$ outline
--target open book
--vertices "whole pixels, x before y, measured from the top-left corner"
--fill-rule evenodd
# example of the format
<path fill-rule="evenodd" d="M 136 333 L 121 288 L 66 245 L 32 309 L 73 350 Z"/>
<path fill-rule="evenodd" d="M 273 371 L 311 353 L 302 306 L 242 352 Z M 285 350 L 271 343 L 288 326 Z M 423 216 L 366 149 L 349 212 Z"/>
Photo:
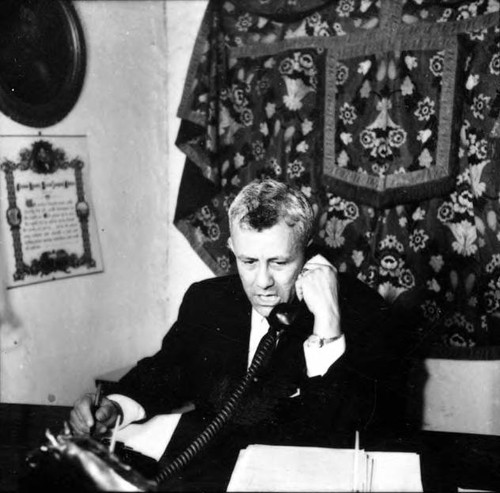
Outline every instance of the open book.
<path fill-rule="evenodd" d="M 316 491 L 321 492 L 326 491 L 393 492 L 423 492 L 420 470 L 419 454 L 398 452 L 368 452 L 352 449 L 334 449 L 315 447 L 301 447 L 258 445 L 251 445 L 240 452 L 227 489 L 228 492 L 245 491 Z"/>

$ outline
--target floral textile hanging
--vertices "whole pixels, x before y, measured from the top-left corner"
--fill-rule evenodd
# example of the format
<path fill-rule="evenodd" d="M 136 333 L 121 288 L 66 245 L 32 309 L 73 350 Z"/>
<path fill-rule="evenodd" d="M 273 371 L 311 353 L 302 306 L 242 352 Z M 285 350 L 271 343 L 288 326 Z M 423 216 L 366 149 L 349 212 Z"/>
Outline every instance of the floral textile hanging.
<path fill-rule="evenodd" d="M 337 269 L 350 272 L 380 292 L 388 300 L 418 314 L 421 332 L 431 333 L 434 345 L 469 347 L 500 345 L 500 232 L 499 219 L 500 157 L 500 36 L 498 0 L 306 0 L 230 0 L 209 2 L 195 45 L 178 114 L 182 121 L 176 144 L 187 156 L 174 222 L 217 276 L 236 269 L 226 244 L 228 236 L 227 209 L 237 192 L 255 177 L 270 176 L 297 186 L 311 199 L 317 218 L 316 242 L 330 248 Z"/>

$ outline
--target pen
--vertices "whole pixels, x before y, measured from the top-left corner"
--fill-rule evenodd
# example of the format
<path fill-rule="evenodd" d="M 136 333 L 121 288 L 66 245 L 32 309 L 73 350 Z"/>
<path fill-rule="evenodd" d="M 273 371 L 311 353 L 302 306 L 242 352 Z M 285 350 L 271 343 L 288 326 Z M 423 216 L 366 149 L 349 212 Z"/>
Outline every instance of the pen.
<path fill-rule="evenodd" d="M 101 391 L 102 385 L 100 382 L 97 386 L 96 395 L 95 393 L 94 402 L 94 409 L 96 409 L 99 407 L 101 398 Z"/>
<path fill-rule="evenodd" d="M 97 386 L 96 394 L 95 394 L 92 408 L 92 412 L 94 421 L 94 423 L 90 431 L 91 435 L 95 432 L 96 426 L 96 419 L 95 415 L 97 410 L 99 409 L 101 402 L 101 389 L 102 385 L 100 382 Z"/>
<path fill-rule="evenodd" d="M 119 416 L 117 418 L 112 432 L 111 439 L 109 447 L 110 452 L 113 453 L 115 448 L 116 440 L 117 433 L 119 425 L 121 420 Z"/>

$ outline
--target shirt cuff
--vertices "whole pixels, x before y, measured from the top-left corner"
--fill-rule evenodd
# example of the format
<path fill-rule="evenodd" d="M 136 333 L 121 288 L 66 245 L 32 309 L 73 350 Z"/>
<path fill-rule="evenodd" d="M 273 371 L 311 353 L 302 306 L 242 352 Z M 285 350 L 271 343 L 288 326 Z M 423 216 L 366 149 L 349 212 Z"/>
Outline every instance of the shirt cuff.
<path fill-rule="evenodd" d="M 146 413 L 143 407 L 138 403 L 134 400 L 128 397 L 118 394 L 112 394 L 107 396 L 107 398 L 117 403 L 121 407 L 123 414 L 123 420 L 119 427 L 121 429 L 133 422 L 141 420 L 146 417 Z"/>
<path fill-rule="evenodd" d="M 341 335 L 338 339 L 322 346 L 323 347 L 312 347 L 307 345 L 307 341 L 305 341 L 303 345 L 308 377 L 322 376 L 327 372 L 331 365 L 335 362 L 342 356 L 346 349 L 345 336 Z"/>

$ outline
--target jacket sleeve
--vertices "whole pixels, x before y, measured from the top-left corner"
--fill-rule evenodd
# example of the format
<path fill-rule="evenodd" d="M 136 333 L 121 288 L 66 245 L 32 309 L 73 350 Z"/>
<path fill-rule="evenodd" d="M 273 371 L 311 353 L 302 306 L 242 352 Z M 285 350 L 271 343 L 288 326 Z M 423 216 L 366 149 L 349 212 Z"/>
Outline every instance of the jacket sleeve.
<path fill-rule="evenodd" d="M 164 337 L 162 342 L 161 349 L 154 355 L 141 359 L 118 383 L 113 392 L 125 395 L 133 399 L 143 406 L 148 416 L 161 412 L 168 412 L 189 401 L 191 397 L 189 392 L 192 387 L 189 380 L 190 373 L 189 369 L 191 364 L 189 348 L 195 343 L 198 323 L 197 318 L 199 297 L 197 285 L 193 284 L 187 291 L 180 306 L 178 319 Z"/>
<path fill-rule="evenodd" d="M 339 359 L 335 361 L 324 375 L 311 378 L 304 377 L 300 400 L 296 403 L 295 428 L 304 430 L 305 436 L 316 436 L 320 433 L 334 435 L 338 433 L 346 433 L 353 437 L 354 430 L 380 432 L 384 433 L 389 428 L 396 430 L 403 418 L 405 385 L 404 374 L 404 362 L 398 337 L 398 329 L 394 322 L 390 306 L 373 290 L 357 280 L 342 279 L 341 323 L 346 339 L 346 351 Z"/>

